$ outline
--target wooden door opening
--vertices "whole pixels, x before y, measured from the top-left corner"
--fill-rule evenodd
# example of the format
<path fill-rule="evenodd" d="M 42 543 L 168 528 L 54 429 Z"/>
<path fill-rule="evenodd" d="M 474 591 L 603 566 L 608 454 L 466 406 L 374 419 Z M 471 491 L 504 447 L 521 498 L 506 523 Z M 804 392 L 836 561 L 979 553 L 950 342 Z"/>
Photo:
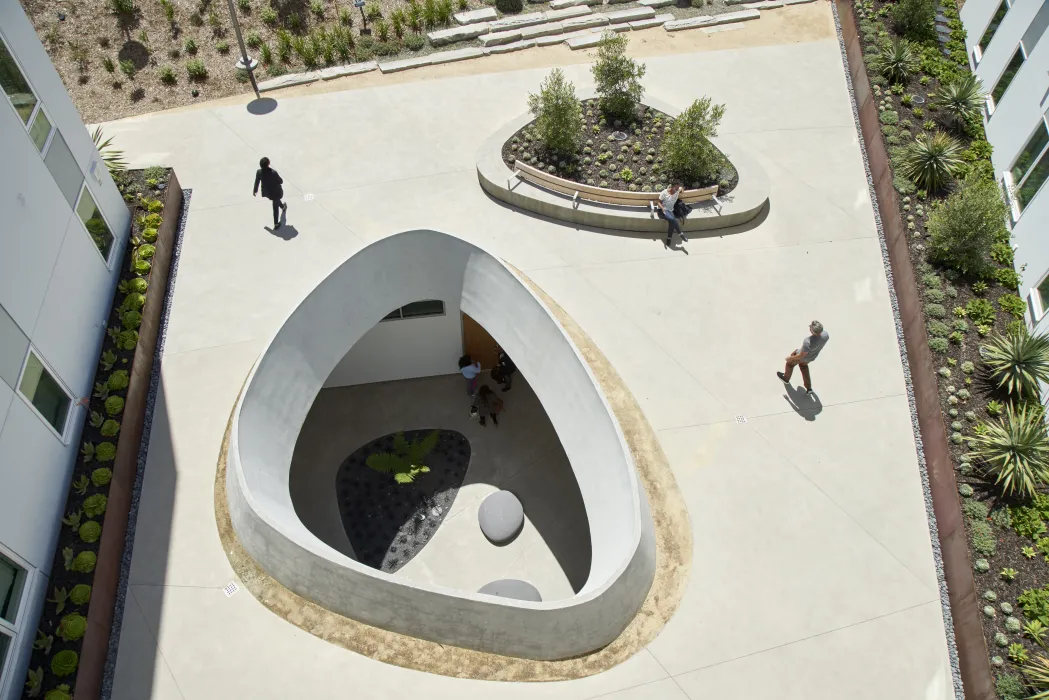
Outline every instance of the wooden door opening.
<path fill-rule="evenodd" d="M 483 370 L 490 370 L 495 366 L 497 359 L 496 342 L 484 328 L 467 314 L 462 313 L 463 349 L 464 354 L 469 354 L 474 361 L 480 361 Z"/>

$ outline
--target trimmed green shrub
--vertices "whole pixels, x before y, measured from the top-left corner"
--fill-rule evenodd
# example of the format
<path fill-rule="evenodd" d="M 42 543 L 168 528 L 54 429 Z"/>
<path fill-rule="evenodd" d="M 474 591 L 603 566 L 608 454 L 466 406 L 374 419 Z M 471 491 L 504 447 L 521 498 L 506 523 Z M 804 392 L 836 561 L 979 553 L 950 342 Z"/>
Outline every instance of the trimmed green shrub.
<path fill-rule="evenodd" d="M 110 483 L 112 476 L 112 472 L 109 468 L 102 467 L 92 470 L 91 481 L 96 487 L 103 487 Z"/>
<path fill-rule="evenodd" d="M 91 586 L 86 584 L 76 584 L 70 591 L 68 597 L 73 604 L 79 606 L 86 604 L 90 600 L 91 592 Z"/>
<path fill-rule="evenodd" d="M 94 543 L 100 538 L 101 532 L 101 525 L 97 522 L 92 520 L 88 520 L 80 526 L 78 532 L 80 539 L 86 543 Z"/>
<path fill-rule="evenodd" d="M 708 96 L 695 101 L 672 122 L 664 134 L 660 154 L 664 162 L 664 169 L 672 178 L 682 182 L 698 182 L 715 179 L 725 160 L 720 152 L 709 140 L 717 135 L 717 129 L 724 115 L 725 106 L 713 104 Z"/>
<path fill-rule="evenodd" d="M 139 338 L 137 330 L 124 330 L 118 334 L 116 342 L 117 346 L 121 349 L 128 351 L 135 350 Z"/>
<path fill-rule="evenodd" d="M 58 626 L 57 635 L 66 642 L 72 642 L 82 638 L 86 630 L 86 618 L 78 613 L 70 613 L 61 618 Z"/>
<path fill-rule="evenodd" d="M 576 97 L 573 84 L 565 78 L 564 73 L 555 67 L 542 83 L 538 94 L 529 94 L 528 101 L 529 109 L 535 116 L 533 127 L 540 141 L 552 152 L 562 155 L 574 153 L 579 144 L 583 123 L 581 104 Z"/>
<path fill-rule="evenodd" d="M 130 292 L 125 298 L 120 307 L 121 311 L 140 311 L 143 307 L 145 302 L 145 298 L 144 294 L 136 292 Z M 133 278 L 137 281 L 140 280 L 144 282 L 141 278 Z"/>
<path fill-rule="evenodd" d="M 142 317 L 139 311 L 130 310 L 125 312 L 121 316 L 121 323 L 125 330 L 137 330 L 141 324 Z"/>
<path fill-rule="evenodd" d="M 139 278 L 134 278 L 129 281 L 128 286 L 130 293 L 145 294 L 148 288 L 148 283 L 145 279 Z"/>
<path fill-rule="evenodd" d="M 129 373 L 125 370 L 116 370 L 110 374 L 107 381 L 107 385 L 110 391 L 118 391 L 127 388 L 129 381 Z"/>
<path fill-rule="evenodd" d="M 925 306 L 926 315 L 933 319 L 941 319 L 946 317 L 947 313 L 945 308 L 941 304 L 931 303 Z"/>
<path fill-rule="evenodd" d="M 894 83 L 903 84 L 919 69 L 919 60 L 910 42 L 905 39 L 896 38 L 890 43 L 884 45 L 879 52 L 870 59 L 872 69 Z"/>
<path fill-rule="evenodd" d="M 630 121 L 636 117 L 636 106 L 643 96 L 644 90 L 641 81 L 645 73 L 646 68 L 626 55 L 628 40 L 626 36 L 609 31 L 604 33 L 597 47 L 596 60 L 591 68 L 601 109 L 607 115 Z"/>
<path fill-rule="evenodd" d="M 112 442 L 105 441 L 98 444 L 95 448 L 95 459 L 99 462 L 106 462 L 111 461 L 115 458 L 116 448 Z"/>
<path fill-rule="evenodd" d="M 928 331 L 931 336 L 936 337 L 941 337 L 945 338 L 949 335 L 950 331 L 949 327 L 942 321 L 935 320 L 928 323 Z"/>
<path fill-rule="evenodd" d="M 1005 220 L 1008 210 L 997 185 L 993 182 L 968 179 L 961 187 L 931 212 L 927 225 L 930 235 L 929 252 L 932 259 L 970 277 L 986 277 L 995 268 L 987 258 L 993 243 L 1008 237 Z"/>
<path fill-rule="evenodd" d="M 124 405 L 124 399 L 118 396 L 111 396 L 105 400 L 105 409 L 108 415 L 113 416 L 118 415 L 123 411 Z"/>
<path fill-rule="evenodd" d="M 947 352 L 949 348 L 949 343 L 947 339 L 942 337 L 934 337 L 929 340 L 929 346 L 932 351 L 938 353 L 943 354 Z"/>
<path fill-rule="evenodd" d="M 86 498 L 83 503 L 83 511 L 86 516 L 91 517 L 96 517 L 101 515 L 105 512 L 107 505 L 107 499 L 105 495 L 101 494 L 96 494 Z"/>
<path fill-rule="evenodd" d="M 983 520 L 970 521 L 970 530 L 971 540 L 974 551 L 982 555 L 989 556 L 993 555 L 996 551 L 996 540 L 991 525 Z"/>
<path fill-rule="evenodd" d="M 961 158 L 961 143 L 947 134 L 938 131 L 931 134 L 920 133 L 911 144 L 906 147 L 901 164 L 901 174 L 913 181 L 918 188 L 931 192 L 939 191 L 952 179 L 956 176 L 963 162 Z"/>
<path fill-rule="evenodd" d="M 936 3 L 932 0 L 901 0 L 891 7 L 891 16 L 895 27 L 898 32 L 911 40 L 921 42 L 936 38 L 934 21 L 935 17 Z"/>
<path fill-rule="evenodd" d="M 120 422 L 110 419 L 106 419 L 100 427 L 101 434 L 106 437 L 114 437 L 119 433 L 120 427 Z"/>

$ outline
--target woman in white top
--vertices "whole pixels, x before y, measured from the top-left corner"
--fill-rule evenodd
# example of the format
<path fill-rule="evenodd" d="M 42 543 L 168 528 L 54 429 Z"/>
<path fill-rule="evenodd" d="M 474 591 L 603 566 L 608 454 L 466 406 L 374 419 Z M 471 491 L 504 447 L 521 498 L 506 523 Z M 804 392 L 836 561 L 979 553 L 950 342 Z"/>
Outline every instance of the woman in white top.
<path fill-rule="evenodd" d="M 679 203 L 679 198 L 683 189 L 680 184 L 672 184 L 659 194 L 659 203 L 653 202 L 657 210 L 657 214 L 668 221 L 668 231 L 665 246 L 671 247 L 674 232 L 679 234 L 683 242 L 687 242 L 687 238 L 683 232 L 679 223 L 677 210 Z"/>

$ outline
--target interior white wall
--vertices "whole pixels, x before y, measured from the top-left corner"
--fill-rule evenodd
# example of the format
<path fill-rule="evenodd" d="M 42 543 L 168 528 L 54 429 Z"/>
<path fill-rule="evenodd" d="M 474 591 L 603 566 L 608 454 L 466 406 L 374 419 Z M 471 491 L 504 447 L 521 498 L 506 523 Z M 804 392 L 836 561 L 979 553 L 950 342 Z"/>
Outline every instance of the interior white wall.
<path fill-rule="evenodd" d="M 461 281 L 459 277 L 458 289 L 448 291 L 452 294 L 441 299 L 445 305 L 445 314 L 440 316 L 400 319 L 380 322 L 357 341 L 327 378 L 323 388 L 336 387 L 456 373 L 458 369 L 457 362 L 462 353 L 461 319 L 459 308 Z"/>

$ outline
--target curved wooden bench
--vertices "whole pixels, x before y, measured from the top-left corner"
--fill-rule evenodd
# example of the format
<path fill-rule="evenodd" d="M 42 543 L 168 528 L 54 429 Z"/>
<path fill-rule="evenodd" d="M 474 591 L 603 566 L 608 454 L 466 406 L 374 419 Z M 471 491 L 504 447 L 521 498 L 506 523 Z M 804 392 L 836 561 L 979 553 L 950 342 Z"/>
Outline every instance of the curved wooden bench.
<path fill-rule="evenodd" d="M 648 208 L 652 217 L 656 216 L 654 201 L 659 201 L 659 192 L 631 192 L 598 187 L 565 179 L 545 172 L 533 166 L 516 160 L 512 172 L 512 176 L 525 180 L 545 189 L 571 197 L 575 204 L 580 199 L 614 205 L 631 207 Z M 721 203 L 717 197 L 718 185 L 705 188 L 684 190 L 678 199 L 689 204 L 705 201 L 713 201 L 720 213 Z M 508 189 L 513 189 L 508 181 Z"/>

